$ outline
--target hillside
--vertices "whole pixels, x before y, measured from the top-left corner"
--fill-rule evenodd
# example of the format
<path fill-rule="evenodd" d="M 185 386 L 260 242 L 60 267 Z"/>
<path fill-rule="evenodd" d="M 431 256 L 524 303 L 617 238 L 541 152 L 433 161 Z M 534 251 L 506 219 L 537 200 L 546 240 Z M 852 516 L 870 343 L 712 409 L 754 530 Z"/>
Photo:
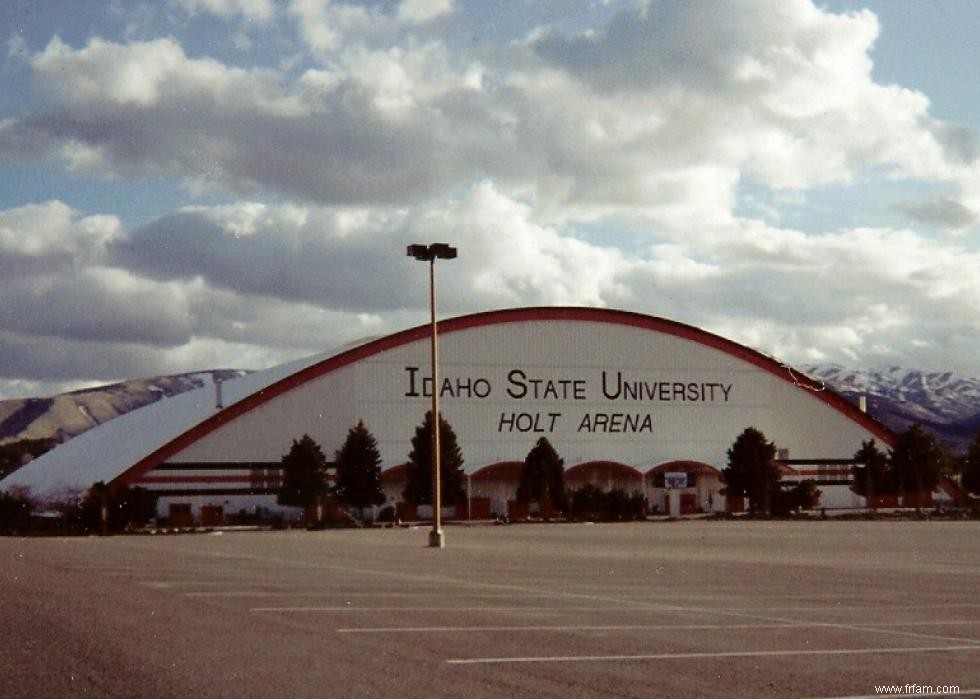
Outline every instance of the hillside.
<path fill-rule="evenodd" d="M 217 369 L 206 371 L 134 380 L 42 398 L 15 399 L 0 401 L 0 444 L 23 440 L 51 439 L 66 440 L 119 415 L 176 394 L 213 384 L 216 378 L 225 381 L 244 376 L 243 370 Z"/>

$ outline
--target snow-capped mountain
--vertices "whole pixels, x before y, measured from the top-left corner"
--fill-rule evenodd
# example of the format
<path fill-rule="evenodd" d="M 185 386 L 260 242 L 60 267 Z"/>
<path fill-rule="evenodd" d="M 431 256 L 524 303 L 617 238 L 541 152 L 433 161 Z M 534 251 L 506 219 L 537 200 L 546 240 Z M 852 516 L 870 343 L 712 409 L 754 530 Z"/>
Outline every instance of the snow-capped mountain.
<path fill-rule="evenodd" d="M 917 422 L 932 432 L 956 452 L 962 452 L 980 428 L 980 379 L 956 376 L 953 372 L 927 372 L 897 367 L 886 367 L 874 369 L 851 369 L 836 365 L 808 365 L 800 368 L 812 378 L 821 380 L 830 388 L 857 403 L 861 394 L 867 397 L 868 413 L 894 430 L 901 431 Z"/>

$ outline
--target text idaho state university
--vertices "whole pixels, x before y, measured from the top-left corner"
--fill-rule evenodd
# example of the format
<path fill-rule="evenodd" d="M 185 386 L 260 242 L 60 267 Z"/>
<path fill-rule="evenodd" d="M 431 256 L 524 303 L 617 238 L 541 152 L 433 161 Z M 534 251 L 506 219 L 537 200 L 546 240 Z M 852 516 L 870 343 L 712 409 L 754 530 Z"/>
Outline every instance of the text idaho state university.
<path fill-rule="evenodd" d="M 439 398 L 470 400 L 494 399 L 527 402 L 544 402 L 567 403 L 598 401 L 622 403 L 729 403 L 733 397 L 733 383 L 672 378 L 668 380 L 632 375 L 622 370 L 597 369 L 593 379 L 546 376 L 537 375 L 522 368 L 510 368 L 497 383 L 487 376 L 447 375 L 439 380 Z M 626 433 L 652 432 L 654 422 L 651 414 L 642 412 L 587 412 L 568 420 L 561 411 L 503 411 L 496 422 L 496 432 L 528 432 L 551 433 L 571 427 L 577 432 Z M 433 378 L 424 375 L 419 366 L 405 366 L 405 397 L 432 397 Z"/>

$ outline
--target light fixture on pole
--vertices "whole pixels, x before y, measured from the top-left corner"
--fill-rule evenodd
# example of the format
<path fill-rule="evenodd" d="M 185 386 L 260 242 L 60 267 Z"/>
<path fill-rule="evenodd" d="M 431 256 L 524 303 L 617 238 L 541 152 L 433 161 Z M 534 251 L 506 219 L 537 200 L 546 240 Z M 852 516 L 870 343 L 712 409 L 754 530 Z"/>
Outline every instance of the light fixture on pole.
<path fill-rule="evenodd" d="M 438 353 L 435 284 L 435 259 L 453 259 L 457 257 L 457 249 L 446 243 L 433 243 L 428 245 L 414 244 L 408 246 L 407 255 L 421 261 L 429 262 L 431 337 L 432 413 L 433 418 L 432 447 L 433 490 L 432 494 L 433 524 L 429 539 L 429 546 L 440 548 L 445 546 L 444 535 L 441 525 L 441 476 L 440 427 L 438 367 Z"/>

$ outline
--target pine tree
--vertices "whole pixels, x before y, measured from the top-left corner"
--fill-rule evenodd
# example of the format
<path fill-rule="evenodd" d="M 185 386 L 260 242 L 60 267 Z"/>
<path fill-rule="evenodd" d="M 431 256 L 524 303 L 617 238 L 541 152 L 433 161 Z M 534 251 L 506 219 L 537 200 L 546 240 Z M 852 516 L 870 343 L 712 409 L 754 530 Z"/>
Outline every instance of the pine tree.
<path fill-rule="evenodd" d="M 774 444 L 767 441 L 763 433 L 755 428 L 747 428 L 737 438 L 732 447 L 728 451 L 728 465 L 723 472 L 728 495 L 748 497 L 750 513 L 770 514 L 773 489 L 777 488 L 780 476 L 775 460 L 776 449 Z"/>
<path fill-rule="evenodd" d="M 415 431 L 407 471 L 407 484 L 402 496 L 408 501 L 417 504 L 432 504 L 432 474 L 433 470 L 432 447 L 433 416 L 432 411 L 427 411 L 424 421 Z M 464 477 L 462 468 L 463 460 L 455 433 L 450 424 L 440 414 L 440 447 L 441 503 L 442 507 L 454 505 L 463 499 L 465 492 L 463 487 Z"/>
<path fill-rule="evenodd" d="M 294 440 L 291 449 L 281 460 L 283 475 L 282 485 L 277 500 L 280 505 L 306 507 L 316 504 L 318 498 L 327 493 L 326 474 L 326 459 L 319 444 L 305 433 L 300 440 Z"/>
<path fill-rule="evenodd" d="M 336 493 L 340 500 L 356 507 L 361 508 L 382 504 L 385 500 L 381 483 L 381 466 L 382 461 L 377 445 L 377 441 L 361 420 L 350 430 L 343 445 L 335 454 L 337 472 Z"/>
<path fill-rule="evenodd" d="M 875 439 L 862 443 L 862 448 L 853 456 L 855 461 L 853 491 L 871 500 L 876 496 L 884 494 L 888 489 L 888 456 L 878 448 Z"/>
<path fill-rule="evenodd" d="M 564 511 L 566 507 L 566 500 L 564 478 L 564 462 L 547 438 L 541 437 L 526 457 L 522 468 L 520 482 L 517 492 L 517 500 L 522 503 L 533 502 L 541 503 L 549 499 L 556 511 Z"/>
<path fill-rule="evenodd" d="M 899 435 L 892 450 L 890 460 L 891 467 L 889 477 L 891 487 L 898 492 L 915 492 L 932 491 L 938 483 L 944 466 L 947 460 L 947 455 L 934 436 L 925 431 L 920 425 L 915 424 Z"/>
<path fill-rule="evenodd" d="M 980 432 L 978 432 L 971 443 L 966 454 L 963 458 L 961 463 L 962 473 L 962 484 L 965 489 L 973 493 L 980 493 Z"/>

